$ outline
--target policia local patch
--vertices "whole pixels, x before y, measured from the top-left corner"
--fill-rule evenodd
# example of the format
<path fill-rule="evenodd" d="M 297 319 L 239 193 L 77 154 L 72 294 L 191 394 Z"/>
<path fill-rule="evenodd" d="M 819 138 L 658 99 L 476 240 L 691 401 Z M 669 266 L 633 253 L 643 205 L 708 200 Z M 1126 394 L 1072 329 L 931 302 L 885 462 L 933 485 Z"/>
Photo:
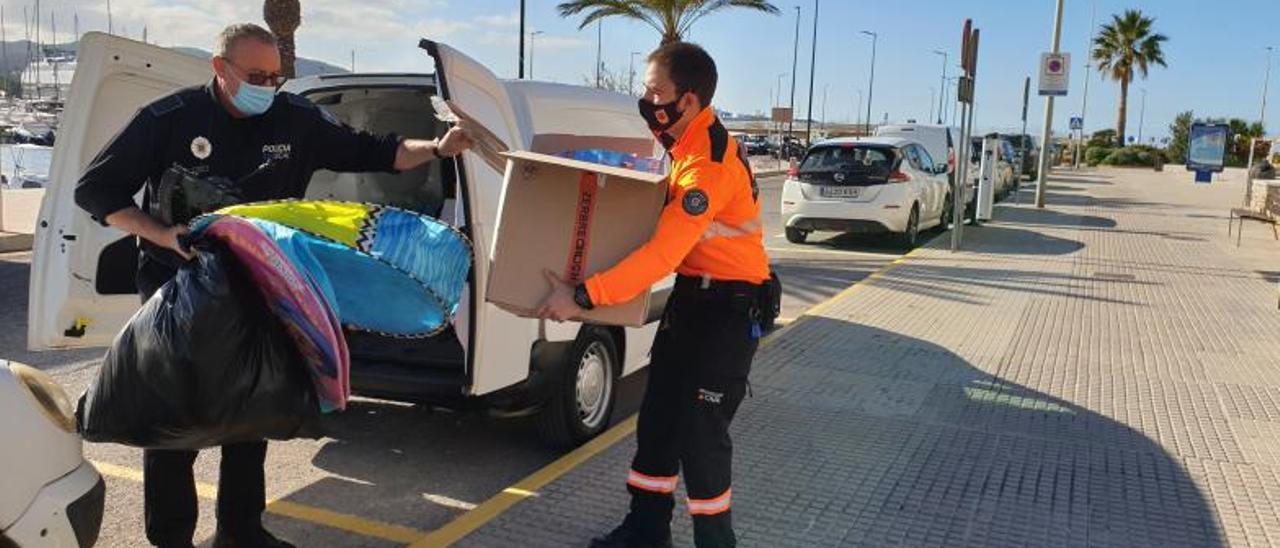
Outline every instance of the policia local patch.
<path fill-rule="evenodd" d="M 706 212 L 709 207 L 709 199 L 704 191 L 698 189 L 694 189 L 687 192 L 684 196 L 682 204 L 684 211 L 691 216 L 697 216 Z"/>

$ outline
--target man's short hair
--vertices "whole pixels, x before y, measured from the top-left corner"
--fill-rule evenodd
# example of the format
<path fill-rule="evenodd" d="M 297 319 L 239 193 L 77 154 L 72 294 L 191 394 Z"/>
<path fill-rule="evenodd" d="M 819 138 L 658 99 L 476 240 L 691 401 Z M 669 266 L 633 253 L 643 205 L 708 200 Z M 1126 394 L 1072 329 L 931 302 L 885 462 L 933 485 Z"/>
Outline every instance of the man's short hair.
<path fill-rule="evenodd" d="M 277 39 L 273 33 L 258 25 L 251 23 L 238 23 L 227 26 L 218 34 L 214 49 L 214 54 L 226 59 L 237 44 L 246 39 L 253 39 L 274 47 L 278 47 Z"/>
<path fill-rule="evenodd" d="M 703 107 L 710 106 L 715 93 L 718 77 L 715 62 L 705 50 L 696 44 L 685 42 L 674 42 L 661 46 L 649 55 L 648 60 L 666 68 L 670 78 L 676 86 L 678 93 L 691 92 L 697 96 Z"/>

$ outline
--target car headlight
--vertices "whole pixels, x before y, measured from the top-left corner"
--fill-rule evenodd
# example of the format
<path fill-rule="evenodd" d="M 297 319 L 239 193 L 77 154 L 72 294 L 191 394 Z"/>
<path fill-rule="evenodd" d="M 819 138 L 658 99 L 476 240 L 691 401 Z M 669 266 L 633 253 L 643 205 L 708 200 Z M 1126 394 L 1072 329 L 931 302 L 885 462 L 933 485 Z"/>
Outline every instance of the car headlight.
<path fill-rule="evenodd" d="M 74 433 L 76 429 L 76 421 L 74 415 L 74 408 L 64 389 L 47 373 L 26 365 L 14 362 L 9 362 L 8 366 L 11 371 L 37 403 L 43 414 L 57 426 L 68 433 Z"/>

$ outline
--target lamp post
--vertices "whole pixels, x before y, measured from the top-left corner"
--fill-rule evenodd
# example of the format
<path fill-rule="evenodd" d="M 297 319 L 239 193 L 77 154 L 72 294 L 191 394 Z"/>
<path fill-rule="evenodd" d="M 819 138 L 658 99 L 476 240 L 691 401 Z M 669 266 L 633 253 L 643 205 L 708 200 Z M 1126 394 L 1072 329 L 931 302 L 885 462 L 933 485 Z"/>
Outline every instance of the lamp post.
<path fill-rule="evenodd" d="M 819 16 L 819 0 L 814 0 L 814 22 L 811 61 L 811 68 L 809 88 L 808 111 L 806 123 L 806 137 L 805 144 L 807 148 L 811 143 L 811 135 L 813 112 L 813 102 L 814 86 L 816 71 L 816 61 L 817 35 Z"/>
<path fill-rule="evenodd" d="M 1263 125 L 1264 132 L 1265 134 L 1265 129 L 1266 107 L 1269 83 L 1269 76 L 1271 68 L 1271 60 L 1274 47 L 1270 46 L 1266 46 L 1266 71 L 1264 77 L 1264 84 L 1261 101 L 1260 123 Z"/>
<path fill-rule="evenodd" d="M 867 95 L 866 116 L 866 122 L 865 131 L 867 135 L 871 134 L 870 128 L 873 97 L 874 82 L 876 51 L 878 39 L 877 33 L 870 31 L 862 30 L 861 34 L 871 36 L 872 40 L 872 49 L 870 73 Z"/>
<path fill-rule="evenodd" d="M 941 95 L 939 99 L 937 123 L 942 124 L 945 117 L 944 112 L 945 101 L 947 96 L 947 79 L 946 72 L 948 60 L 948 54 L 940 50 L 933 50 L 934 54 L 943 56 L 943 61 L 941 79 Z"/>
<path fill-rule="evenodd" d="M 546 33 L 543 31 L 534 31 L 530 33 L 529 46 L 529 78 L 534 79 L 534 54 L 535 38 L 539 35 Z"/>
<path fill-rule="evenodd" d="M 796 78 L 797 70 L 801 6 L 795 5 L 796 15 L 796 24 L 793 51 L 793 65 L 791 73 L 792 78 L 790 95 L 789 96 L 789 107 L 792 112 L 791 122 L 789 120 L 787 131 L 789 136 L 793 131 L 794 117 Z"/>
<path fill-rule="evenodd" d="M 1138 144 L 1142 144 L 1143 134 L 1143 126 L 1145 118 L 1145 107 L 1147 96 L 1147 88 L 1140 88 L 1142 95 L 1140 111 L 1140 118 L 1137 142 Z"/>
<path fill-rule="evenodd" d="M 520 0 L 519 9 L 519 32 L 520 40 L 518 56 L 518 79 L 524 79 L 525 75 L 525 42 L 523 38 L 525 35 L 525 23 L 526 19 L 525 0 Z"/>
<path fill-rule="evenodd" d="M 634 63 L 635 56 L 640 54 L 641 52 L 634 51 L 630 53 L 629 72 L 628 92 L 635 95 L 634 86 L 634 78 L 635 74 Z"/>
<path fill-rule="evenodd" d="M 775 106 L 780 106 L 780 99 L 782 88 L 782 82 L 784 77 L 786 77 L 789 73 L 779 73 L 777 76 L 777 85 L 775 89 L 777 90 L 773 104 Z"/>

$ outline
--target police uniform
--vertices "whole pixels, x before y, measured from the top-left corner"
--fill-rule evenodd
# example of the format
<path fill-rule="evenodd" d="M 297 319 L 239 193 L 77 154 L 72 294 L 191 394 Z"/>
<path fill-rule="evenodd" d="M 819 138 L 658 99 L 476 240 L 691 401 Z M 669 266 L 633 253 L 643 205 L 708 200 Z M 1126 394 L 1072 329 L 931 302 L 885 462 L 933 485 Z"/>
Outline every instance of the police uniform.
<path fill-rule="evenodd" d="M 400 139 L 394 135 L 378 136 L 353 130 L 301 96 L 280 92 L 263 115 L 234 119 L 219 101 L 213 83 L 183 89 L 153 102 L 136 113 L 127 126 L 96 156 L 76 185 L 75 202 L 104 224 L 108 215 L 135 205 L 134 195 L 146 185 L 142 207 L 145 212 L 164 172 L 176 164 L 205 176 L 220 176 L 234 181 L 245 201 L 302 198 L 313 172 L 318 169 L 338 171 L 392 171 Z M 196 451 L 170 450 L 145 450 L 144 454 L 146 531 L 148 540 L 159 546 L 190 546 L 197 519 L 197 503 L 192 472 Z M 222 448 L 217 515 L 220 529 L 233 537 L 260 532 L 265 499 L 263 469 L 266 441 L 231 444 Z M 183 261 L 175 252 L 142 240 L 136 284 L 144 301 L 170 279 Z"/>
<path fill-rule="evenodd" d="M 732 443 L 727 429 L 744 395 L 750 366 L 761 335 L 760 302 L 770 271 L 764 247 L 757 187 L 745 156 L 709 106 L 691 121 L 683 135 L 670 146 L 672 165 L 669 181 L 669 198 L 652 239 L 613 268 L 587 279 L 577 290 L 579 304 L 602 306 L 629 301 L 674 271 L 679 275 L 653 346 L 647 386 L 639 415 L 637 449 L 626 484 L 632 496 L 631 510 L 623 526 L 647 542 L 659 544 L 668 537 L 678 477 L 682 469 L 698 546 L 732 546 L 736 543 L 730 521 Z"/>

